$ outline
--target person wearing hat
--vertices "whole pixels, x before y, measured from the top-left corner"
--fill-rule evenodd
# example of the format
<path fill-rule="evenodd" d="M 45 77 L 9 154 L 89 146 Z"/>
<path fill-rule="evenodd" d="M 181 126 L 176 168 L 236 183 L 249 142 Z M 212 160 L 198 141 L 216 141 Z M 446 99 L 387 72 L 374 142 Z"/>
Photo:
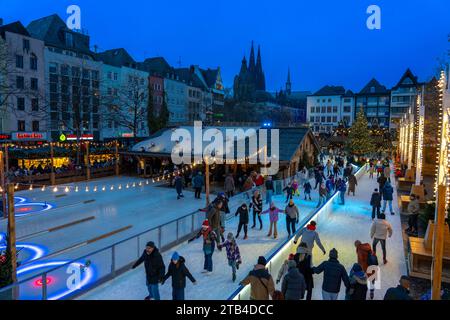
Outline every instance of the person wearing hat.
<path fill-rule="evenodd" d="M 229 266 L 232 268 L 232 281 L 235 282 L 236 278 L 236 271 L 239 267 L 239 266 L 242 262 L 241 256 L 240 255 L 240 251 L 235 239 L 232 233 L 228 233 L 226 241 L 218 245 L 219 250 L 220 248 L 225 247 L 226 249 L 227 257 Z"/>
<path fill-rule="evenodd" d="M 283 264 L 280 269 L 276 280 L 276 284 L 278 284 L 286 273 L 287 273 L 289 269 L 288 270 L 288 265 L 289 261 L 293 260 L 294 258 L 294 254 L 289 254 L 288 259 L 286 259 L 283 263 Z"/>
<path fill-rule="evenodd" d="M 410 295 L 410 279 L 408 276 L 404 275 L 400 278 L 399 284 L 397 287 L 393 287 L 388 289 L 384 297 L 384 300 L 413 300 L 411 296 Z"/>
<path fill-rule="evenodd" d="M 297 248 L 297 252 L 294 257 L 295 262 L 296 260 L 297 267 L 299 271 L 304 277 L 306 285 L 306 300 L 312 300 L 312 293 L 314 286 L 314 282 L 312 269 L 311 264 L 312 264 L 311 260 L 311 256 L 307 247 L 307 244 L 302 242 Z"/>
<path fill-rule="evenodd" d="M 284 277 L 282 283 L 282 292 L 286 300 L 303 300 L 306 287 L 304 276 L 300 273 L 294 260 L 290 260 L 288 263 L 288 273 Z"/>
<path fill-rule="evenodd" d="M 195 198 L 197 199 L 201 199 L 201 197 L 200 197 L 202 189 L 204 185 L 204 179 L 200 170 L 193 179 L 193 181 L 192 181 L 195 192 Z"/>
<path fill-rule="evenodd" d="M 272 176 L 268 176 L 267 180 L 265 181 L 266 197 L 266 204 L 270 204 L 272 201 L 272 197 L 274 193 L 274 187 L 273 180 Z"/>
<path fill-rule="evenodd" d="M 168 278 L 172 277 L 172 296 L 173 300 L 185 300 L 186 277 L 195 285 L 197 284 L 195 278 L 191 274 L 187 267 L 185 265 L 185 259 L 176 252 L 174 252 L 171 258 L 171 262 L 168 268 L 168 270 L 163 278 L 162 282 L 162 286 Z"/>
<path fill-rule="evenodd" d="M 177 194 L 177 200 L 178 200 L 184 197 L 183 192 L 183 178 L 177 173 L 175 177 L 175 187 Z"/>
<path fill-rule="evenodd" d="M 341 286 L 341 282 L 343 282 L 348 291 L 350 284 L 348 275 L 343 265 L 339 263 L 338 258 L 338 252 L 334 247 L 329 254 L 329 260 L 323 262 L 317 267 L 313 267 L 313 273 L 316 274 L 324 273 L 323 278 L 322 290 L 322 294 L 323 300 L 337 300 L 340 290 Z"/>
<path fill-rule="evenodd" d="M 276 239 L 278 234 L 277 228 L 277 224 L 279 217 L 279 213 L 282 212 L 284 213 L 284 210 L 277 208 L 274 202 L 272 201 L 270 208 L 262 212 L 261 214 L 265 214 L 269 213 L 270 228 L 267 236 L 270 237 L 272 236 L 272 229 L 274 232 L 274 239 Z"/>
<path fill-rule="evenodd" d="M 162 280 L 164 276 L 165 272 L 165 265 L 163 261 L 162 257 L 158 249 L 153 242 L 151 241 L 147 243 L 146 247 L 141 256 L 134 264 L 131 269 L 134 269 L 144 262 L 146 277 L 146 283 L 149 295 L 144 300 L 160 300 L 160 297 L 158 285 Z"/>
<path fill-rule="evenodd" d="M 213 270 L 213 262 L 212 257 L 215 248 L 215 244 L 218 240 L 217 234 L 213 231 L 209 224 L 209 220 L 204 220 L 201 228 L 197 235 L 187 241 L 189 243 L 201 237 L 203 238 L 204 265 L 203 273 L 210 274 Z"/>
<path fill-rule="evenodd" d="M 352 268 L 349 274 L 350 288 L 346 293 L 346 300 L 366 300 L 367 296 L 368 286 L 368 278 L 365 272 L 360 264 L 355 263 Z"/>
<path fill-rule="evenodd" d="M 288 233 L 288 238 L 292 235 L 290 234 L 295 234 L 296 230 L 296 225 L 299 221 L 299 210 L 292 199 L 291 198 L 288 205 L 286 206 L 284 211 L 286 215 L 286 226 Z"/>
<path fill-rule="evenodd" d="M 307 226 L 299 231 L 296 236 L 294 240 L 295 245 L 301 236 L 301 242 L 305 243 L 308 250 L 308 254 L 311 255 L 311 262 L 312 260 L 312 253 L 314 246 L 315 242 L 317 244 L 322 251 L 325 256 L 326 252 L 326 251 L 324 247 L 321 242 L 318 232 L 316 230 L 316 226 L 317 226 L 315 221 L 311 221 Z"/>
<path fill-rule="evenodd" d="M 241 285 L 245 286 L 250 284 L 251 288 L 250 299 L 253 300 L 270 300 L 268 299 L 274 295 L 275 287 L 273 279 L 266 268 L 267 260 L 262 256 L 260 256 L 257 263 L 252 271 L 248 275 L 246 278 L 241 281 Z"/>
<path fill-rule="evenodd" d="M 249 215 L 249 211 L 246 203 L 243 203 L 237 210 L 235 214 L 235 216 L 239 216 L 239 223 L 237 232 L 236 236 L 236 240 L 238 238 L 242 228 L 243 226 L 244 232 L 244 240 L 248 239 L 248 234 L 247 236 L 248 231 Z"/>

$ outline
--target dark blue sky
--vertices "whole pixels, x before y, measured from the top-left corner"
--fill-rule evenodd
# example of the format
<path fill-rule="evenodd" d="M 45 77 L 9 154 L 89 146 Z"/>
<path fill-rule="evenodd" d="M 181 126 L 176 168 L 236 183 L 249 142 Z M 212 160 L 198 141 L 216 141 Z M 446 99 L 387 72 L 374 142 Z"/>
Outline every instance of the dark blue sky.
<path fill-rule="evenodd" d="M 231 87 L 234 76 L 239 70 L 243 53 L 248 57 L 251 40 L 260 45 L 268 90 L 276 90 L 285 84 L 288 65 L 291 69 L 293 89 L 314 91 L 326 84 L 342 85 L 358 92 L 373 76 L 388 87 L 394 85 L 408 66 L 422 80 L 428 80 L 436 70 L 439 58 L 444 58 L 448 49 L 447 36 L 450 32 L 450 0 L 257 0 L 168 0 L 124 1 L 84 0 L 40 0 L 34 1 L 0 0 L 0 15 L 6 23 L 20 20 L 26 25 L 34 19 L 56 13 L 66 20 L 66 7 L 71 4 L 80 5 L 82 12 L 82 26 L 91 36 L 91 45 L 97 44 L 101 50 L 124 47 L 138 60 L 160 54 L 176 67 L 180 56 L 182 65 L 198 64 L 204 67 L 221 66 L 225 84 Z M 382 30 L 367 30 L 366 25 L 366 8 L 374 3 L 381 6 Z"/>

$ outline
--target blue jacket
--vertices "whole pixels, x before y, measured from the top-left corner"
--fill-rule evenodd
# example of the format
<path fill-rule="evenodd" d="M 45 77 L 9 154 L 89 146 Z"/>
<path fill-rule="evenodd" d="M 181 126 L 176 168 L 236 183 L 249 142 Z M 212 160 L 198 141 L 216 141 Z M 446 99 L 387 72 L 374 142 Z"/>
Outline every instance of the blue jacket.
<path fill-rule="evenodd" d="M 386 293 L 384 297 L 384 300 L 413 300 L 409 295 L 409 290 L 399 285 L 397 287 L 393 288 L 389 288 Z"/>
<path fill-rule="evenodd" d="M 387 181 L 382 190 L 382 195 L 384 200 L 393 200 L 393 192 L 394 192 L 393 188 L 389 182 L 388 183 Z"/>
<path fill-rule="evenodd" d="M 317 267 L 313 267 L 313 273 L 318 274 L 324 272 L 322 289 L 327 292 L 332 293 L 339 293 L 341 285 L 341 281 L 344 282 L 345 287 L 348 289 L 350 286 L 349 278 L 344 266 L 340 264 L 338 260 L 331 257 L 329 260 L 322 263 Z"/>
<path fill-rule="evenodd" d="M 193 180 L 193 187 L 196 188 L 202 188 L 204 184 L 204 181 L 203 176 L 199 175 L 196 175 Z"/>

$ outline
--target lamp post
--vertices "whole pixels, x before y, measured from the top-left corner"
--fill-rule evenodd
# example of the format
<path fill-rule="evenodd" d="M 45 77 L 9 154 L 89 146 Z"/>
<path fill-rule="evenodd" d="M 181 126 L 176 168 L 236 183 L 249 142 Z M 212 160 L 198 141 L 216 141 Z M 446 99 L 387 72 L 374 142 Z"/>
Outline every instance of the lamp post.
<path fill-rule="evenodd" d="M 422 86 L 421 92 L 417 100 L 417 147 L 416 160 L 415 185 L 412 186 L 411 193 L 419 196 L 422 201 L 424 200 L 425 194 L 423 185 L 421 185 L 422 172 L 423 158 L 423 150 L 424 128 L 424 117 L 425 113 L 424 100 L 424 86 Z"/>
<path fill-rule="evenodd" d="M 3 153 L 4 152 L 0 151 L 0 173 L 2 198 L 2 202 L 3 218 L 6 218 L 7 216 L 6 196 L 5 183 L 4 164 Z"/>

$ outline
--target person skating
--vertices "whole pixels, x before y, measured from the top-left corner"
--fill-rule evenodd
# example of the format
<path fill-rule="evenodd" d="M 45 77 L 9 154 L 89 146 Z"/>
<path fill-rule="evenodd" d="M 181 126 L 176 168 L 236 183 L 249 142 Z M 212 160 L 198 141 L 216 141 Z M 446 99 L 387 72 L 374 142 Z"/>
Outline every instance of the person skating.
<path fill-rule="evenodd" d="M 351 192 L 355 197 L 355 192 L 357 184 L 358 184 L 356 176 L 354 174 L 350 174 L 348 178 L 348 194 L 349 196 Z"/>
<path fill-rule="evenodd" d="M 279 217 L 279 213 L 282 212 L 284 213 L 285 211 L 281 209 L 277 208 L 274 202 L 272 202 L 269 208 L 269 209 L 263 211 L 261 214 L 265 214 L 269 213 L 270 226 L 269 231 L 267 236 L 270 237 L 272 236 L 272 228 L 274 232 L 274 239 L 276 239 L 278 234 L 277 229 L 277 224 Z"/>
<path fill-rule="evenodd" d="M 306 283 L 303 275 L 298 270 L 296 262 L 292 260 L 288 262 L 288 273 L 284 276 L 281 287 L 281 290 L 286 300 L 303 300 L 306 288 Z"/>
<path fill-rule="evenodd" d="M 346 186 L 346 182 L 342 179 L 339 178 L 337 183 L 336 184 L 336 188 L 337 190 L 340 194 L 340 205 L 345 205 L 345 200 Z"/>
<path fill-rule="evenodd" d="M 312 267 L 311 268 L 312 262 L 312 257 L 309 253 L 306 243 L 301 242 L 297 249 L 297 253 L 295 254 L 294 259 L 296 261 L 298 270 L 304 277 L 306 285 L 306 300 L 312 300 L 312 293 L 314 286 Z"/>
<path fill-rule="evenodd" d="M 212 229 L 209 224 L 209 220 L 204 220 L 201 230 L 192 238 L 187 242 L 189 243 L 201 237 L 202 237 L 203 241 L 204 263 L 204 268 L 203 273 L 210 274 L 213 270 L 213 262 L 212 258 L 214 251 L 216 242 L 218 242 L 218 237 L 216 233 Z"/>
<path fill-rule="evenodd" d="M 300 196 L 299 184 L 297 180 L 295 178 L 292 184 L 292 188 L 293 196 Z"/>
<path fill-rule="evenodd" d="M 177 173 L 175 179 L 175 187 L 177 194 L 177 200 L 184 197 L 183 192 L 183 180 L 181 176 Z"/>
<path fill-rule="evenodd" d="M 373 179 L 374 177 L 375 167 L 373 163 L 374 162 L 371 162 L 368 170 L 369 174 L 369 179 Z"/>
<path fill-rule="evenodd" d="M 382 194 L 382 192 L 383 188 L 385 184 L 388 180 L 384 175 L 382 172 L 381 175 L 377 178 L 377 182 L 379 185 L 379 189 Z"/>
<path fill-rule="evenodd" d="M 270 204 L 272 201 L 272 197 L 274 193 L 274 186 L 272 178 L 272 176 L 268 176 L 268 178 L 265 182 L 266 194 L 266 204 Z"/>
<path fill-rule="evenodd" d="M 343 265 L 339 263 L 338 258 L 338 252 L 334 247 L 329 254 L 329 260 L 323 262 L 318 266 L 313 268 L 313 273 L 316 274 L 324 273 L 323 280 L 322 290 L 322 294 L 323 300 L 337 300 L 340 291 L 341 283 L 342 281 L 347 289 L 347 291 L 350 287 L 350 284 L 348 275 Z"/>
<path fill-rule="evenodd" d="M 288 272 L 288 262 L 292 260 L 294 260 L 294 254 L 289 254 L 288 259 L 285 260 L 282 265 L 280 269 L 276 280 L 276 284 L 280 284 L 279 283 L 287 272 Z"/>
<path fill-rule="evenodd" d="M 285 201 L 286 203 L 291 199 L 293 198 L 294 190 L 293 186 L 292 188 L 292 184 L 290 181 L 287 186 L 281 191 L 286 192 L 286 201 Z"/>
<path fill-rule="evenodd" d="M 220 236 L 222 232 L 221 227 L 221 210 L 223 206 L 223 202 L 222 201 L 218 201 L 210 204 L 207 210 L 207 218 L 209 225 L 217 236 Z"/>
<path fill-rule="evenodd" d="M 313 200 L 311 198 L 311 193 L 312 187 L 309 181 L 307 180 L 304 184 L 303 186 L 305 195 L 304 201 L 305 199 L 306 201 L 308 196 L 309 200 Z"/>
<path fill-rule="evenodd" d="M 372 207 L 372 219 L 373 221 L 375 219 L 375 215 L 378 219 L 380 215 L 381 201 L 381 195 L 378 191 L 378 189 L 374 189 L 374 191 L 371 197 L 370 204 Z"/>
<path fill-rule="evenodd" d="M 349 274 L 349 280 L 350 284 L 349 288 L 346 293 L 346 300 L 358 300 L 358 301 L 367 299 L 368 283 L 368 279 L 366 274 L 358 263 L 355 263 L 352 268 Z"/>
<path fill-rule="evenodd" d="M 240 251 L 235 239 L 232 233 L 228 233 L 226 241 L 218 245 L 218 248 L 222 248 L 225 247 L 228 261 L 228 265 L 232 268 L 232 281 L 235 282 L 236 278 L 236 270 L 239 269 L 239 266 L 242 262 L 240 254 Z"/>
<path fill-rule="evenodd" d="M 372 248 L 376 255 L 376 247 L 379 241 L 381 245 L 383 253 L 383 263 L 385 264 L 388 262 L 386 258 L 386 241 L 387 237 L 391 238 L 393 231 L 392 227 L 389 222 L 385 220 L 385 214 L 381 213 L 380 218 L 375 220 L 372 225 L 370 233 L 370 237 L 373 238 Z"/>
<path fill-rule="evenodd" d="M 420 209 L 419 196 L 417 196 L 413 194 L 411 194 L 410 199 L 410 201 L 407 208 L 408 218 L 408 227 L 405 231 L 409 234 L 407 235 L 416 236 L 417 238 L 418 232 L 418 218 Z"/>
<path fill-rule="evenodd" d="M 388 289 L 384 297 L 384 300 L 413 300 L 410 294 L 409 287 L 410 289 L 410 278 L 407 276 L 403 275 L 400 279 L 399 284 L 397 287 L 393 287 Z"/>
<path fill-rule="evenodd" d="M 392 186 L 389 181 L 386 181 L 381 192 L 382 192 L 383 204 L 382 213 L 385 213 L 387 205 L 388 203 L 389 205 L 389 210 L 392 216 L 393 215 L 395 214 L 392 207 L 393 196 L 394 190 Z"/>
<path fill-rule="evenodd" d="M 284 211 L 286 215 L 286 226 L 288 233 L 288 237 L 289 237 L 296 232 L 296 225 L 299 221 L 299 210 L 292 199 L 291 199 L 288 205 L 286 206 Z"/>
<path fill-rule="evenodd" d="M 176 252 L 174 252 L 172 256 L 170 265 L 167 272 L 163 278 L 162 286 L 168 278 L 172 277 L 172 296 L 173 300 L 185 300 L 186 277 L 195 285 L 197 284 L 195 278 L 191 274 L 185 264 L 185 259 Z"/>
<path fill-rule="evenodd" d="M 235 186 L 235 184 L 233 176 L 230 172 L 225 178 L 224 187 L 225 192 L 228 198 L 230 198 L 234 196 Z"/>
<path fill-rule="evenodd" d="M 146 277 L 146 283 L 149 295 L 144 299 L 149 300 L 160 300 L 160 297 L 158 285 L 162 280 L 165 274 L 165 265 L 163 261 L 162 257 L 158 249 L 152 241 L 151 241 L 146 244 L 146 247 L 141 256 L 134 264 L 131 269 L 134 269 L 144 262 Z"/>
<path fill-rule="evenodd" d="M 201 172 L 199 171 L 193 179 L 192 183 L 195 191 L 195 198 L 197 199 L 201 199 L 201 197 L 200 197 L 202 189 L 204 185 L 204 179 Z"/>
<path fill-rule="evenodd" d="M 235 214 L 235 216 L 239 216 L 239 223 L 237 232 L 236 237 L 236 239 L 239 238 L 240 233 L 242 228 L 244 229 L 244 239 L 245 241 L 248 237 L 248 231 L 249 215 L 249 211 L 246 203 L 243 203 L 237 210 Z"/>
<path fill-rule="evenodd" d="M 316 230 L 316 226 L 317 226 L 315 221 L 311 221 L 306 227 L 301 229 L 297 234 L 294 240 L 294 244 L 297 244 L 297 242 L 301 237 L 301 242 L 305 243 L 307 247 L 308 253 L 311 257 L 311 262 L 312 260 L 312 253 L 314 246 L 315 242 L 317 244 L 322 251 L 325 256 L 326 252 L 326 251 L 324 247 L 321 242 L 318 232 Z M 300 247 L 300 245 L 297 249 L 297 253 Z"/>
<path fill-rule="evenodd" d="M 321 183 L 318 190 L 319 194 L 319 201 L 316 207 L 317 208 L 319 208 L 326 203 L 327 199 L 327 197 L 328 191 L 325 185 L 325 183 Z"/>
<path fill-rule="evenodd" d="M 356 249 L 357 259 L 358 263 L 362 268 L 365 273 L 369 276 L 372 276 L 375 271 L 372 272 L 368 272 L 368 267 L 371 266 L 378 265 L 378 261 L 377 257 L 374 253 L 369 243 L 363 243 L 362 244 L 360 240 L 356 240 L 354 244 Z M 372 281 L 372 286 L 370 286 L 370 299 L 374 299 L 374 286 L 375 280 Z"/>
<path fill-rule="evenodd" d="M 335 189 L 335 183 L 334 176 L 330 176 L 327 180 L 325 185 L 327 190 L 327 199 L 331 198 Z"/>
<path fill-rule="evenodd" d="M 262 230 L 263 226 L 261 215 L 263 205 L 262 202 L 262 198 L 260 193 L 257 189 L 251 199 L 250 209 L 251 208 L 253 208 L 253 224 L 252 229 L 255 228 L 256 224 L 256 219 L 257 217 L 260 225 L 260 230 Z"/>
<path fill-rule="evenodd" d="M 248 275 L 246 278 L 241 281 L 241 285 L 245 286 L 251 284 L 250 300 L 269 300 L 269 297 L 272 297 L 275 290 L 274 282 L 272 277 L 266 268 L 267 260 L 262 256 L 260 256 L 257 263 L 252 271 Z"/>

